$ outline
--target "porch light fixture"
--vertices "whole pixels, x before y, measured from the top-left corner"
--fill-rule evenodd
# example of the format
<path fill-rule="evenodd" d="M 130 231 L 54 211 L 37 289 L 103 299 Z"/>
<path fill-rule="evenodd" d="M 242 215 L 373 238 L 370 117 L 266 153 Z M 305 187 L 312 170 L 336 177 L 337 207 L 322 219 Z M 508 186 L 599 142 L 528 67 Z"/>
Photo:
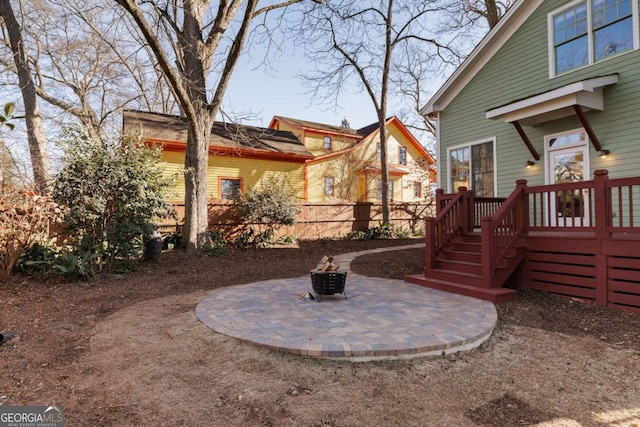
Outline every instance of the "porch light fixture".
<path fill-rule="evenodd" d="M 606 159 L 609 154 L 610 154 L 609 150 L 603 149 L 601 149 L 599 157 L 602 159 Z"/>
<path fill-rule="evenodd" d="M 525 165 L 527 169 L 530 169 L 534 164 L 535 166 L 535 162 L 530 160 L 528 160 Z"/>

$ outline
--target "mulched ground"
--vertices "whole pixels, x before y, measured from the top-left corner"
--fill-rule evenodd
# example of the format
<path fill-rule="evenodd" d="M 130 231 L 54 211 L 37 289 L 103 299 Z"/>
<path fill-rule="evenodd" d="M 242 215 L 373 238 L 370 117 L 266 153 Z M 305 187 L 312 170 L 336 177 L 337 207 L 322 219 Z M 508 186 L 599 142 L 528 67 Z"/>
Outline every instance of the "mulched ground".
<path fill-rule="evenodd" d="M 19 276 L 0 284 L 0 331 L 12 331 L 17 334 L 14 339 L 0 346 L 0 404 L 42 404 L 42 389 L 47 391 L 46 397 L 52 401 L 63 401 L 71 396 L 81 396 L 83 390 L 77 390 L 71 378 L 91 372 L 79 372 L 78 362 L 87 351 L 94 327 L 117 311 L 142 301 L 269 279 L 304 276 L 324 256 L 382 247 L 420 243 L 417 239 L 392 240 L 299 242 L 297 246 L 260 249 L 230 249 L 226 256 L 215 257 L 187 255 L 180 251 L 163 252 L 160 262 L 143 262 L 136 271 L 126 275 L 104 274 L 88 282 L 64 283 L 56 279 L 43 280 Z M 625 312 L 597 306 L 574 299 L 533 291 L 521 291 L 517 301 L 498 305 L 499 330 L 513 326 L 521 326 L 581 337 L 590 337 L 613 346 L 638 351 L 640 347 L 640 316 Z M 420 272 L 423 266 L 424 251 L 420 250 L 395 251 L 393 257 L 383 253 L 358 257 L 352 265 L 353 272 L 366 275 L 402 279 L 404 275 Z M 508 394 L 481 407 L 470 409 L 466 416 L 479 426 L 532 425 L 540 415 L 516 397 Z"/>

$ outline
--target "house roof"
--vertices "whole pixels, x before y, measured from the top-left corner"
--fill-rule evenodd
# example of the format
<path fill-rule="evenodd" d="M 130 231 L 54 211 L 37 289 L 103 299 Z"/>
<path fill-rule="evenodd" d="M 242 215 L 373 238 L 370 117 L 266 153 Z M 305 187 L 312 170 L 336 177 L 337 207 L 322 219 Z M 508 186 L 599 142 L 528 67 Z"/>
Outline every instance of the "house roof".
<path fill-rule="evenodd" d="M 448 105 L 493 57 L 498 51 L 543 2 L 543 0 L 519 0 L 511 6 L 497 24 L 485 36 L 464 61 L 432 97 L 421 110 L 421 114 L 427 116 L 444 110 Z"/>
<path fill-rule="evenodd" d="M 261 152 L 267 154 L 280 154 L 294 157 L 309 158 L 314 157 L 299 139 L 291 132 L 229 123 L 215 122 L 213 126 L 210 141 L 210 148 L 218 148 L 224 150 L 247 150 L 257 154 Z M 187 119 L 183 117 L 132 110 L 124 110 L 123 115 L 123 130 L 142 130 L 146 139 L 160 142 L 186 144 L 188 132 L 187 125 Z"/>
<path fill-rule="evenodd" d="M 295 128 L 301 128 L 322 133 L 322 132 L 334 134 L 340 134 L 357 138 L 363 136 L 358 130 L 347 127 L 331 125 L 315 122 L 280 116 L 274 116 L 269 127 L 272 127 L 276 121 L 281 121 Z"/>

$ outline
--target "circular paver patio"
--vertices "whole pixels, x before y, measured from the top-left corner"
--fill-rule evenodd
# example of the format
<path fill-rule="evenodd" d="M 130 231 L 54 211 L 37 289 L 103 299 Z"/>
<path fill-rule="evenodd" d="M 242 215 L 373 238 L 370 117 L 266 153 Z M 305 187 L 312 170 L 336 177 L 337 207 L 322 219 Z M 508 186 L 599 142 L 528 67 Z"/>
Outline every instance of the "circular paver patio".
<path fill-rule="evenodd" d="M 497 313 L 493 303 L 422 287 L 402 281 L 358 275 L 348 272 L 345 290 L 348 300 L 340 294 L 323 297 L 321 303 L 314 300 L 303 300 L 302 296 L 311 289 L 310 277 L 271 280 L 215 290 L 196 306 L 196 316 L 216 332 L 277 351 L 314 357 L 339 358 L 355 361 L 437 355 L 471 349 L 488 339 L 497 322 Z M 410 247 L 397 247 L 340 255 L 335 260 L 342 266 L 348 266 L 353 258 L 366 253 L 405 249 Z"/>

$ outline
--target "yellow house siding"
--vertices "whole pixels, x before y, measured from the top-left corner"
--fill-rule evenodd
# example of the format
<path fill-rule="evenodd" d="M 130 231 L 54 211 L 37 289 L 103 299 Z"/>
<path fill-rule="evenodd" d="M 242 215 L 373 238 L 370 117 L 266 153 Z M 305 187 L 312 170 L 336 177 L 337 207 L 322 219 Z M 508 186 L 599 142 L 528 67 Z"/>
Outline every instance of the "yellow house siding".
<path fill-rule="evenodd" d="M 406 202 L 423 200 L 429 191 L 430 185 L 428 174 L 417 167 L 419 160 L 422 156 L 416 147 L 407 141 L 405 136 L 393 124 L 387 127 L 387 152 L 388 164 L 390 169 L 401 169 L 408 172 L 401 177 L 391 175 L 389 180 L 393 182 L 393 200 L 401 202 Z M 364 151 L 372 161 L 379 165 L 377 157 L 377 147 L 380 141 L 379 134 L 366 145 Z M 381 176 L 371 174 L 366 186 L 369 200 L 377 200 L 377 182 Z M 414 197 L 414 182 L 421 181 L 422 191 L 422 197 Z M 406 165 L 400 165 L 400 147 L 406 147 Z"/>
<path fill-rule="evenodd" d="M 207 176 L 207 190 L 209 198 L 220 198 L 219 178 L 235 178 L 242 179 L 243 191 L 247 191 L 254 187 L 263 180 L 273 176 L 285 176 L 291 189 L 299 200 L 304 200 L 304 167 L 302 163 L 287 162 L 281 161 L 225 156 L 209 156 L 209 160 Z M 185 194 L 184 178 L 182 172 L 184 165 L 184 153 L 170 152 L 164 151 L 162 159 L 166 163 L 165 172 L 168 176 L 179 171 L 180 175 L 175 187 L 171 191 L 170 200 L 184 200 Z"/>
<path fill-rule="evenodd" d="M 305 132 L 303 143 L 305 146 L 313 155 L 317 156 L 346 149 L 355 143 L 357 139 L 342 136 L 310 131 Z M 331 137 L 331 150 L 324 150 L 324 139 L 325 135 Z"/>
<path fill-rule="evenodd" d="M 369 168 L 362 170 L 363 166 L 368 165 L 378 169 L 381 165 L 377 158 L 377 146 L 379 142 L 379 137 L 375 137 L 351 151 L 342 155 L 328 158 L 322 161 L 316 161 L 308 163 L 308 201 L 321 201 L 342 198 L 354 201 L 361 200 L 378 201 L 378 182 L 381 178 L 379 174 Z M 390 175 L 390 180 L 393 184 L 392 200 L 400 202 L 406 202 L 422 200 L 429 190 L 429 184 L 428 175 L 416 168 L 416 159 L 422 156 L 417 148 L 406 140 L 403 134 L 394 126 L 389 126 L 387 142 L 389 168 L 395 171 L 402 170 L 407 172 L 401 176 L 394 174 Z M 330 197 L 325 194 L 325 180 L 328 176 L 333 177 L 335 184 L 334 196 Z M 400 147 L 406 147 L 407 165 L 399 165 L 399 157 Z M 422 197 L 414 197 L 414 185 L 415 181 L 420 181 L 422 188 Z"/>
<path fill-rule="evenodd" d="M 168 177 L 175 176 L 176 178 L 175 185 L 169 190 L 167 195 L 165 196 L 166 200 L 184 200 L 185 194 L 184 165 L 184 153 L 166 151 L 162 152 L 161 160 L 164 165 L 163 175 Z"/>
<path fill-rule="evenodd" d="M 209 156 L 208 179 L 208 191 L 211 197 L 216 198 L 220 198 L 219 177 L 232 178 L 243 178 L 243 191 L 247 191 L 254 187 L 264 180 L 274 176 L 285 176 L 289 184 L 291 190 L 299 200 L 304 200 L 304 168 L 302 163 L 285 162 L 281 161 L 257 159 L 242 158 L 222 156 Z"/>

